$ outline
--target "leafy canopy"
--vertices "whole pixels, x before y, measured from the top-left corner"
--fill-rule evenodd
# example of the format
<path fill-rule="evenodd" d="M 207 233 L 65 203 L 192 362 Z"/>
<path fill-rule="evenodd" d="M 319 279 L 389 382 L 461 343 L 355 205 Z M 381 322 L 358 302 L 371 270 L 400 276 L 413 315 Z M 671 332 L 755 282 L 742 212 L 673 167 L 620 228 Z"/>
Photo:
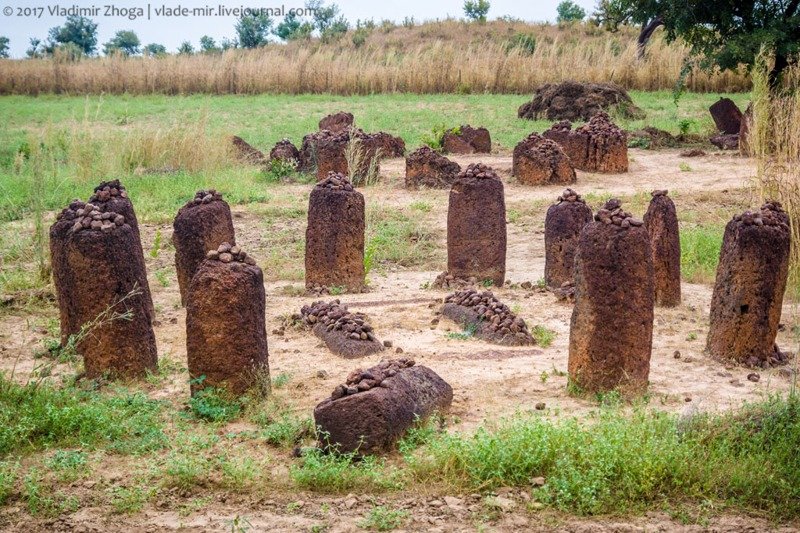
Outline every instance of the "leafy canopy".
<path fill-rule="evenodd" d="M 77 16 L 71 16 L 66 19 L 65 25 L 51 28 L 48 33 L 49 39 L 54 46 L 60 45 L 75 44 L 85 55 L 91 55 L 95 53 L 97 46 L 97 23 L 85 17 Z"/>
<path fill-rule="evenodd" d="M 463 8 L 466 17 L 470 20 L 482 23 L 487 21 L 487 15 L 490 8 L 490 2 L 487 0 L 465 0 Z"/>
<path fill-rule="evenodd" d="M 253 49 L 261 47 L 267 44 L 269 40 L 269 35 L 273 22 L 269 16 L 262 12 L 246 14 L 239 19 L 235 27 L 238 37 L 239 45 L 243 48 Z"/>
<path fill-rule="evenodd" d="M 583 20 L 586 16 L 586 11 L 574 2 L 570 0 L 563 0 L 557 7 L 557 22 L 561 23 L 565 23 Z"/>
<path fill-rule="evenodd" d="M 140 53 L 140 48 L 141 44 L 136 32 L 129 30 L 119 30 L 111 40 L 104 44 L 104 54 L 109 55 L 115 53 L 121 53 L 127 56 L 136 55 Z"/>

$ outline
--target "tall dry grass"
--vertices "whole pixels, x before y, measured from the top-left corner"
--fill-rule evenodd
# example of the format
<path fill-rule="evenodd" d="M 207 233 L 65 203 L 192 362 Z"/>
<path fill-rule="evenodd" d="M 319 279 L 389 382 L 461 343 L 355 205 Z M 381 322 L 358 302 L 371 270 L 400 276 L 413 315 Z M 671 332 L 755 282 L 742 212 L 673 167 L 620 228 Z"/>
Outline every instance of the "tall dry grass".
<path fill-rule="evenodd" d="M 792 261 L 789 286 L 795 294 L 800 294 L 800 65 L 793 66 L 785 73 L 783 86 L 778 92 L 770 91 L 768 79 L 769 58 L 762 52 L 757 65 L 753 70 L 753 114 L 749 138 L 749 150 L 757 159 L 757 188 L 762 199 L 778 199 L 791 217 L 792 245 Z"/>
<path fill-rule="evenodd" d="M 566 27 L 499 21 L 481 25 L 449 20 L 408 28 L 374 29 L 363 46 L 355 47 L 349 34 L 336 43 L 324 45 L 315 40 L 284 45 L 273 44 L 259 50 L 232 50 L 223 54 L 148 58 L 107 57 L 75 61 L 55 60 L 0 60 L 0 94 L 66 93 L 71 94 L 125 93 L 136 94 L 185 94 L 330 93 L 343 95 L 394 92 L 429 93 L 529 93 L 541 83 L 568 80 L 592 82 L 615 82 L 629 89 L 647 90 L 672 89 L 688 54 L 688 47 L 679 43 L 668 44 L 658 35 L 651 41 L 646 60 L 638 60 L 634 31 L 628 30 L 613 34 L 587 24 Z M 745 73 L 695 71 L 687 79 L 687 89 L 697 92 L 734 92 L 750 89 L 750 80 Z M 536 41 L 534 47 L 514 46 L 520 35 Z"/>

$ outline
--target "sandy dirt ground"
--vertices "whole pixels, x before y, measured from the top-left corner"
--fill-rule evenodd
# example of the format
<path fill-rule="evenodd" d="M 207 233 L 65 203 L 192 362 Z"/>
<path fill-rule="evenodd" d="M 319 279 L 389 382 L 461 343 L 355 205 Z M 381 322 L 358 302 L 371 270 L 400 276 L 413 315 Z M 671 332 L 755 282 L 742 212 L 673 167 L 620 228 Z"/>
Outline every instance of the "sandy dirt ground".
<path fill-rule="evenodd" d="M 519 283 L 541 279 L 544 267 L 543 212 L 564 187 L 519 187 L 509 176 L 512 161 L 508 154 L 455 157 L 461 165 L 481 160 L 496 168 L 505 180 L 507 205 L 514 208 L 539 203 L 535 217 L 509 224 L 507 271 L 508 286 L 493 291 L 531 325 L 541 324 L 557 333 L 550 347 L 500 347 L 477 340 L 457 340 L 447 336 L 461 327 L 436 315 L 445 292 L 425 288 L 445 266 L 424 272 L 399 268 L 369 275 L 370 293 L 339 296 L 352 310 L 368 313 L 380 340 L 392 340 L 393 348 L 359 361 L 345 360 L 331 354 L 310 332 L 287 328 L 282 336 L 275 333 L 285 318 L 318 298 L 286 295 L 303 287 L 301 282 L 280 280 L 267 283 L 267 318 L 271 375 L 289 374 L 292 378 L 285 395 L 299 412 L 310 412 L 353 368 L 370 366 L 402 349 L 403 355 L 432 368 L 454 387 L 452 414 L 457 418 L 450 431 L 469 431 L 484 421 L 533 409 L 536 403 L 545 402 L 544 417 L 584 416 L 598 409 L 597 401 L 572 397 L 566 393 L 570 307 L 543 290 L 520 288 Z M 278 495 L 272 500 L 231 499 L 213 503 L 186 518 L 172 510 L 149 509 L 122 522 L 90 507 L 46 525 L 54 530 L 158 530 L 182 527 L 192 531 L 231 529 L 231 516 L 247 516 L 253 531 L 305 531 L 324 520 L 330 531 L 357 531 L 357 521 L 372 504 L 384 502 L 413 510 L 413 520 L 404 526 L 411 531 L 474 531 L 473 515 L 479 498 L 463 496 L 445 503 L 440 496 L 397 495 L 374 498 L 364 495 L 333 498 L 302 494 Z M 683 303 L 675 309 L 656 309 L 649 404 L 671 412 L 726 410 L 790 387 L 792 379 L 777 370 L 762 371 L 758 382 L 748 381 L 749 370 L 723 364 L 703 355 L 712 287 L 706 285 L 683 284 Z M 582 194 L 627 196 L 660 188 L 670 188 L 680 212 L 682 198 L 691 198 L 693 209 L 708 194 L 725 206 L 725 195 L 737 191 L 740 198 L 755 170 L 752 161 L 727 154 L 685 159 L 676 150 L 652 151 L 631 150 L 631 172 L 621 175 L 580 174 L 575 188 Z M 633 519 L 584 521 L 554 516 L 505 512 L 488 529 L 499 531 L 700 531 L 705 526 L 715 531 L 761 531 L 774 526 L 753 517 L 717 516 L 703 526 L 685 526 L 660 512 Z M 147 261 L 158 318 L 156 332 L 160 355 L 185 365 L 185 311 L 179 307 L 179 294 L 173 269 L 166 288 L 154 279 L 153 273 L 172 264 L 171 250 Z M 364 189 L 367 202 L 399 207 L 424 200 L 433 207 L 421 216 L 437 229 L 440 250 L 445 250 L 446 191 L 407 191 L 402 189 L 403 159 L 384 162 L 385 185 Z M 40 323 L 25 313 L 0 317 L 0 367 L 23 378 L 38 363 L 31 357 L 45 333 Z M 268 252 L 260 245 L 263 227 L 249 207 L 234 208 L 238 243 L 257 259 Z M 177 378 L 148 393 L 157 398 L 188 397 L 188 384 Z M 172 226 L 143 226 L 144 247 L 148 249 L 158 228 L 168 242 Z M 782 323 L 798 324 L 798 308 L 785 304 Z M 779 334 L 778 343 L 785 350 L 795 351 L 786 326 Z M 524 505 L 525 493 L 513 491 L 508 496 L 517 505 Z M 308 186 L 287 186 L 288 193 L 307 194 Z M 25 523 L 8 521 L 10 530 L 26 530 Z M 303 504 L 287 512 L 286 503 L 299 500 Z M 332 511 L 321 517 L 319 509 L 326 506 Z M 56 369 L 55 374 L 72 371 L 67 367 Z M 681 163 L 691 165 L 691 171 L 681 170 Z M 740 208 L 731 206 L 728 218 Z"/>

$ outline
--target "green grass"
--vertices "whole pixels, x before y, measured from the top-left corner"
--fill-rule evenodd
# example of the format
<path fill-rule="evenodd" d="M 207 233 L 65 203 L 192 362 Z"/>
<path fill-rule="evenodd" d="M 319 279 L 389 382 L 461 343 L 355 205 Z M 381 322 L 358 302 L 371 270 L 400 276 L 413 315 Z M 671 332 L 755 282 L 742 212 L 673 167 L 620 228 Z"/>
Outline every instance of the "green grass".
<path fill-rule="evenodd" d="M 368 456 L 356 462 L 354 454 L 340 455 L 336 454 L 327 454 L 317 449 L 310 449 L 306 453 L 299 464 L 293 464 L 290 468 L 290 477 L 299 488 L 306 489 L 327 493 L 343 493 L 356 490 L 369 493 L 381 492 L 401 488 L 403 485 L 400 473 L 395 467 L 387 465 L 385 461 L 372 456 Z"/>
<path fill-rule="evenodd" d="M 691 226 L 685 225 L 681 229 L 680 239 L 681 243 L 681 275 L 684 281 L 692 283 L 714 283 L 724 231 L 724 224 L 712 224 L 710 225 L 695 225 Z"/>
<path fill-rule="evenodd" d="M 358 523 L 359 527 L 370 530 L 383 531 L 390 531 L 399 527 L 410 517 L 410 512 L 400 509 L 393 509 L 383 506 L 374 506 L 367 514 L 363 520 Z"/>
<path fill-rule="evenodd" d="M 549 347 L 552 343 L 556 336 L 556 332 L 547 328 L 547 327 L 537 324 L 532 328 L 531 333 L 536 342 L 537 345 L 543 348 Z"/>

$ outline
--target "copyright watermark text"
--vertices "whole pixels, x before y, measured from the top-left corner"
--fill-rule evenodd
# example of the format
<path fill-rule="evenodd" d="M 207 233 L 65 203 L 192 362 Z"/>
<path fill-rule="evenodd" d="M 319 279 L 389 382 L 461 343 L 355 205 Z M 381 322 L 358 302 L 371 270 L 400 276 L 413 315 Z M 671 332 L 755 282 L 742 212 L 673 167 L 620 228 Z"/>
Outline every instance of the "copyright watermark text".
<path fill-rule="evenodd" d="M 64 17 L 75 16 L 93 18 L 103 17 L 128 19 L 129 20 L 161 18 L 227 17 L 237 17 L 259 15 L 265 15 L 271 17 L 283 17 L 289 15 L 302 16 L 313 16 L 317 9 L 310 8 L 287 8 L 283 5 L 270 7 L 253 7 L 243 6 L 231 7 L 223 5 L 207 5 L 200 7 L 188 7 L 180 5 L 152 4 L 133 6 L 121 6 L 112 4 L 84 6 L 55 4 L 29 7 L 17 7 L 7 6 L 2 9 L 3 15 L 7 17 L 35 18 L 40 19 L 44 17 Z"/>

